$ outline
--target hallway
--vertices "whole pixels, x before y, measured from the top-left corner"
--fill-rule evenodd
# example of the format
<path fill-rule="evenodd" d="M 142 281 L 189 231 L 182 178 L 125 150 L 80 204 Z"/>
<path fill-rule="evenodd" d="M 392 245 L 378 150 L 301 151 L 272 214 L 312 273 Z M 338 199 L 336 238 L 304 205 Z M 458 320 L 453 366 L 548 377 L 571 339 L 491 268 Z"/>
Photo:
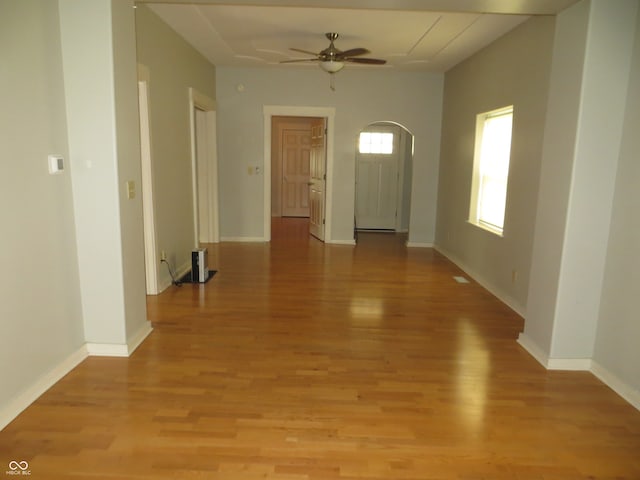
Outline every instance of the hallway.
<path fill-rule="evenodd" d="M 372 480 L 393 479 L 640 479 L 640 413 L 587 372 L 547 372 L 515 342 L 524 321 L 475 283 L 457 283 L 453 277 L 464 274 L 433 249 L 406 249 L 404 235 L 360 233 L 357 247 L 326 245 L 308 236 L 302 220 L 274 222 L 273 243 L 224 243 L 208 246 L 210 267 L 219 271 L 207 284 L 172 287 L 156 297 L 148 297 L 148 313 L 155 330 L 129 359 L 89 357 L 0 433 L 0 461 L 27 460 L 35 478 L 184 479 Z"/>

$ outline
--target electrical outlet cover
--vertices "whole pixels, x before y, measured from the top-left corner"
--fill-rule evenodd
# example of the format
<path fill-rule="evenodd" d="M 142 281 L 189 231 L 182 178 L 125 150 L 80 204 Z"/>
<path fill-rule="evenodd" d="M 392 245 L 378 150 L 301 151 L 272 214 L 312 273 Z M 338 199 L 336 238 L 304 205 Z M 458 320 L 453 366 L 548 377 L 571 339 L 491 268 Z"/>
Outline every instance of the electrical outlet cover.
<path fill-rule="evenodd" d="M 63 173 L 64 169 L 64 159 L 61 155 L 53 154 L 48 156 L 48 165 L 49 173 L 53 175 Z"/>

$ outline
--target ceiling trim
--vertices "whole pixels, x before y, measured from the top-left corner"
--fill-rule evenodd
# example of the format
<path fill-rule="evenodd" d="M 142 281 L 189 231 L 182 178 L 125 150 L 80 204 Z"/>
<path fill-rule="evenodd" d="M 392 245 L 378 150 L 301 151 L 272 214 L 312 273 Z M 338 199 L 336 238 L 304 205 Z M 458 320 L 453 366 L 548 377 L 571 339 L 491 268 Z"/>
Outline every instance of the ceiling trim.
<path fill-rule="evenodd" d="M 137 0 L 137 3 L 161 3 L 182 4 L 252 6 L 274 6 L 354 9 L 385 10 L 436 11 L 447 12 L 474 13 L 514 14 L 521 15 L 554 15 L 576 3 L 580 0 L 482 0 Z"/>

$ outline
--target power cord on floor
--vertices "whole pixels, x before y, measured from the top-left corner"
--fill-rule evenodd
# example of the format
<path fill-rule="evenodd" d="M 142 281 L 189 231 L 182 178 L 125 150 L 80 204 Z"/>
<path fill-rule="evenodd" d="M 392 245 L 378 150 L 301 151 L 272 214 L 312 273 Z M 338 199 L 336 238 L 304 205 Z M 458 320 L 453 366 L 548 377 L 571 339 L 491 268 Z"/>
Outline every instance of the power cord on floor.
<path fill-rule="evenodd" d="M 165 263 L 167 266 L 170 276 L 172 280 L 172 284 L 176 286 L 181 287 L 183 283 L 177 280 L 176 279 L 174 273 L 169 263 L 166 259 L 161 259 L 161 263 Z"/>

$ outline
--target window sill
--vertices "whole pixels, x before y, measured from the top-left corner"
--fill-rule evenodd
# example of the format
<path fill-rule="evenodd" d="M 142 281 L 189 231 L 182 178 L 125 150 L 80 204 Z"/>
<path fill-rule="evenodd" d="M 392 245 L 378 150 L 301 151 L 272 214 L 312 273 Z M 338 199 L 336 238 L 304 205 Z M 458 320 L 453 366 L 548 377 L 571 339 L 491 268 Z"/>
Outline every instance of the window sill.
<path fill-rule="evenodd" d="M 492 228 L 491 226 L 479 223 L 469 220 L 467 220 L 467 223 L 482 230 L 486 231 L 495 235 L 501 238 L 503 238 L 504 237 L 503 230 L 496 228 Z"/>

